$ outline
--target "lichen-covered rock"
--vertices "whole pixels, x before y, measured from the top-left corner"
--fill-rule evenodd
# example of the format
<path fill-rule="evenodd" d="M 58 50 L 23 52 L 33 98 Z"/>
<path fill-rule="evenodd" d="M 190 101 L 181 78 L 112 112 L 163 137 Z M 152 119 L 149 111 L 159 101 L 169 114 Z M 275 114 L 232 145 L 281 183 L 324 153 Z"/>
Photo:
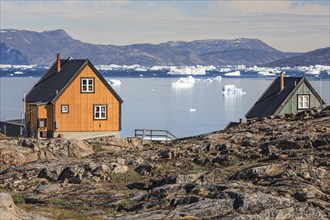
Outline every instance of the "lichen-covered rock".
<path fill-rule="evenodd" d="M 0 190 L 18 191 L 25 196 L 25 201 L 31 206 L 37 206 L 37 210 L 43 210 L 48 205 L 58 205 L 60 209 L 76 210 L 90 218 L 113 219 L 240 219 L 328 219 L 330 215 L 330 124 L 329 105 L 304 112 L 260 119 L 225 130 L 166 142 L 154 142 L 137 139 L 120 139 L 112 137 L 97 138 L 78 142 L 62 139 L 43 140 L 25 139 L 9 139 L 5 137 L 0 139 Z M 92 151 L 92 146 L 99 150 Z"/>

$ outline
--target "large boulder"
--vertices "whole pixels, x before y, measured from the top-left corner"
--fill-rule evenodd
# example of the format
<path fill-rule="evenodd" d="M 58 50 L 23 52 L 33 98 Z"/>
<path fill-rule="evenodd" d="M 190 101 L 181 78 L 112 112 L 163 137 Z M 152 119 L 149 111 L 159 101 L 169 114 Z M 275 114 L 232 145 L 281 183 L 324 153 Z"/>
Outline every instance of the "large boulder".
<path fill-rule="evenodd" d="M 17 219 L 26 220 L 36 220 L 34 219 L 44 220 L 49 219 L 44 217 L 32 214 L 30 214 L 20 209 L 15 205 L 11 196 L 12 195 L 10 195 L 6 193 L 0 193 L 0 219 L 3 220 L 19 220 Z"/>

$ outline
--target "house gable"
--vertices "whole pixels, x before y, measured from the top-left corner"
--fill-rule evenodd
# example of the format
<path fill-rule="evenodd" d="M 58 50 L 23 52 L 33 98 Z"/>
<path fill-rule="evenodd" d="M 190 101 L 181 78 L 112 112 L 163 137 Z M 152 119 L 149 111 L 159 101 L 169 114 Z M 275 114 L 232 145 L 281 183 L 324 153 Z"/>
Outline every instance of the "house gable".
<path fill-rule="evenodd" d="M 305 78 L 296 87 L 291 93 L 286 100 L 275 113 L 276 114 L 289 114 L 293 112 L 297 112 L 302 111 L 302 110 L 298 108 L 298 95 L 308 95 L 309 97 L 309 108 L 311 108 L 319 106 L 326 103 L 323 100 L 311 85 Z"/>
<path fill-rule="evenodd" d="M 298 96 L 294 95 L 298 89 L 299 91 L 298 92 L 309 92 L 306 94 L 312 94 L 313 101 L 309 107 L 315 107 L 319 103 L 324 104 L 324 102 L 313 87 L 312 87 L 305 77 L 284 77 L 284 87 L 281 91 L 280 81 L 280 77 L 277 77 L 265 91 L 257 101 L 251 108 L 246 115 L 245 115 L 247 119 L 256 118 L 261 118 L 269 116 L 278 114 L 287 113 L 298 112 L 289 110 L 294 110 L 294 108 L 288 106 L 294 104 L 293 99 Z M 300 88 L 304 89 L 301 91 L 299 89 Z M 297 100 L 294 101 L 297 102 Z"/>
<path fill-rule="evenodd" d="M 122 100 L 93 66 L 89 63 L 91 65 L 85 65 L 83 69 L 72 78 L 71 80 L 55 98 L 52 102 L 54 103 L 57 126 L 56 132 L 77 131 L 83 132 L 86 131 L 116 131 L 120 130 L 121 118 L 121 106 Z M 81 93 L 81 78 L 86 79 L 93 79 L 94 85 L 94 92 L 90 93 Z M 94 117 L 95 105 L 106 105 L 107 113 L 106 119 L 102 120 L 96 120 Z M 61 109 L 63 105 L 68 106 L 69 111 L 64 113 Z"/>

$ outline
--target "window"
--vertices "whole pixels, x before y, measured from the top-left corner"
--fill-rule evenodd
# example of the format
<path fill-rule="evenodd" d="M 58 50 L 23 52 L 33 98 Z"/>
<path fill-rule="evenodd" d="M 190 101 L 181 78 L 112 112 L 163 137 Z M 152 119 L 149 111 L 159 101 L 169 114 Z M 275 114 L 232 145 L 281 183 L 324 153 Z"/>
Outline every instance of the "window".
<path fill-rule="evenodd" d="M 39 118 L 41 119 L 38 119 L 38 128 L 45 128 L 47 125 L 47 119 L 43 118 Z"/>
<path fill-rule="evenodd" d="M 107 106 L 105 105 L 94 105 L 94 119 L 98 120 L 103 119 L 107 119 Z"/>
<path fill-rule="evenodd" d="M 298 95 L 298 109 L 308 109 L 310 105 L 310 99 L 309 95 Z"/>
<path fill-rule="evenodd" d="M 61 105 L 61 113 L 69 113 L 69 105 Z"/>
<path fill-rule="evenodd" d="M 94 78 L 81 78 L 81 92 L 86 93 L 90 93 L 94 92 Z"/>

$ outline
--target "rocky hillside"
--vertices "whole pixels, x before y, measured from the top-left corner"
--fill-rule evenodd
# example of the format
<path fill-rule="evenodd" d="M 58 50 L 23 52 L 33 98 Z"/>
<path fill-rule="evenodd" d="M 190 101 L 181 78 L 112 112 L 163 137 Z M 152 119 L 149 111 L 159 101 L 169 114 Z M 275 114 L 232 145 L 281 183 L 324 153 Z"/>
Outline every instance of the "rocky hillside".
<path fill-rule="evenodd" d="M 290 58 L 282 59 L 272 62 L 266 65 L 267 66 L 273 66 L 282 67 L 287 66 L 291 67 L 300 66 L 321 65 L 325 65 L 330 66 L 330 47 L 326 47 L 328 48 L 323 48 L 312 51 L 296 56 Z"/>
<path fill-rule="evenodd" d="M 162 43 L 157 45 L 149 44 L 137 44 L 124 46 L 106 45 L 99 45 L 82 42 L 71 37 L 63 30 L 58 30 L 39 32 L 10 29 L 2 29 L 0 37 L 0 53 L 6 55 L 1 57 L 0 63 L 21 64 L 21 63 L 36 64 L 51 64 L 55 59 L 56 53 L 60 52 L 63 57 L 84 58 L 89 58 L 95 64 L 138 64 L 147 66 L 160 65 L 229 65 L 242 64 L 251 65 L 267 63 L 280 59 L 289 57 L 289 55 L 273 48 L 261 41 L 256 39 L 213 40 L 198 40 L 190 42 L 185 42 L 181 41 Z"/>
<path fill-rule="evenodd" d="M 118 139 L 107 137 L 89 140 L 77 143 L 59 139 L 40 141 L 28 139 L 10 139 L 3 137 L 0 143 L 2 153 L 7 148 L 8 155 L 14 150 L 25 153 L 23 159 L 7 157 L 5 152 L 1 154 L 0 189 L 4 193 L 10 193 L 20 208 L 47 218 L 56 219 L 229 219 L 329 219 L 330 215 L 330 104 L 323 107 L 296 114 L 279 116 L 250 122 L 225 130 L 177 140 L 170 142 L 153 142 L 136 139 Z M 84 154 L 69 154 L 71 148 Z M 44 155 L 38 158 L 28 156 L 33 154 Z"/>

